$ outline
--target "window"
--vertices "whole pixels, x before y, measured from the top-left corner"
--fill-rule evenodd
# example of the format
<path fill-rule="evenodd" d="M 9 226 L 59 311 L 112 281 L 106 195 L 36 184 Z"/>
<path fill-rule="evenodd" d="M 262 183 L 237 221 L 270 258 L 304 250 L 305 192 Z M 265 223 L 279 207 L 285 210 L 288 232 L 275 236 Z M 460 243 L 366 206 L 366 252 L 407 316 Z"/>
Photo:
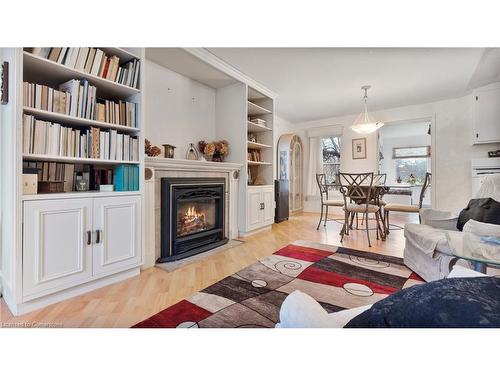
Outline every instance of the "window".
<path fill-rule="evenodd" d="M 424 182 L 426 173 L 428 170 L 428 164 L 430 153 L 430 146 L 424 146 L 420 147 L 409 147 L 393 148 L 393 156 L 395 168 L 395 174 L 398 180 L 400 179 L 404 182 L 414 182 L 417 184 L 421 184 Z"/>
<path fill-rule="evenodd" d="M 330 136 L 321 139 L 322 157 L 322 170 L 326 177 L 326 182 L 332 184 L 336 182 L 336 176 L 339 171 L 340 163 L 340 154 L 341 148 L 340 137 L 334 136 Z"/>

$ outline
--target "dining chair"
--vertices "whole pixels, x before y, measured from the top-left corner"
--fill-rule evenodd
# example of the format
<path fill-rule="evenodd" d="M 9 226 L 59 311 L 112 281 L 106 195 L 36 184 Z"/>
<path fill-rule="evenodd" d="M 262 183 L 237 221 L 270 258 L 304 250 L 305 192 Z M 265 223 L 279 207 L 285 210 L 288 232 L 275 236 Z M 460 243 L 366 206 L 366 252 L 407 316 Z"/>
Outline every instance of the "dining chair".
<path fill-rule="evenodd" d="M 349 225 L 348 220 L 351 214 L 363 214 L 366 223 L 368 223 L 368 213 L 375 213 L 377 224 L 377 239 L 379 239 L 379 233 L 382 234 L 382 229 L 380 225 L 381 218 L 380 215 L 380 208 L 378 204 L 373 204 L 372 201 L 374 198 L 372 193 L 373 189 L 374 174 L 372 172 L 368 173 L 342 173 L 338 172 L 338 181 L 340 186 L 340 190 L 343 195 L 344 201 L 345 221 L 341 233 L 341 242 L 343 241 L 344 235 L 349 235 Z M 371 248 L 371 244 L 368 225 L 365 225 L 369 246 Z"/>
<path fill-rule="evenodd" d="M 329 199 L 329 194 L 328 190 L 331 185 L 327 184 L 326 178 L 326 174 L 316 174 L 316 179 L 318 187 L 320 192 L 321 204 L 321 208 L 320 219 L 317 228 L 318 231 L 323 219 L 323 214 L 325 211 L 324 226 L 325 226 L 328 219 L 328 211 L 329 207 L 344 207 L 344 201 L 342 200 Z"/>
<path fill-rule="evenodd" d="M 380 173 L 374 174 L 373 181 L 373 187 L 375 191 L 373 191 L 373 198 L 370 202 L 371 204 L 375 204 L 379 205 L 380 209 L 380 219 L 384 219 L 383 212 L 383 208 L 387 203 L 382 199 L 385 192 L 386 187 L 387 173 Z M 358 218 L 356 214 L 356 229 L 358 229 Z M 361 224 L 362 226 L 364 221 L 364 217 L 362 217 Z M 351 224 L 351 230 L 352 228 L 352 222 Z"/>
<path fill-rule="evenodd" d="M 389 232 L 389 213 L 392 212 L 415 213 L 419 213 L 420 209 L 422 206 L 425 195 L 428 189 L 431 185 L 432 175 L 431 173 L 427 172 L 425 176 L 424 182 L 420 194 L 419 201 L 419 205 L 413 205 L 401 204 L 389 203 L 384 206 L 384 217 L 385 231 L 387 235 Z M 419 216 L 419 222 L 421 222 L 420 214 Z"/>

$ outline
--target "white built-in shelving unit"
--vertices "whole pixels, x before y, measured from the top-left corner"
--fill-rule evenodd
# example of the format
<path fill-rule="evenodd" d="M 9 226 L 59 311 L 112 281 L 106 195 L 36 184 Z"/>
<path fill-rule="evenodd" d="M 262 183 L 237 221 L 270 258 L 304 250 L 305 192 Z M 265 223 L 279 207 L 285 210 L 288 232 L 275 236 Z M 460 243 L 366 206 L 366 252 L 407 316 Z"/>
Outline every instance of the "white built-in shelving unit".
<path fill-rule="evenodd" d="M 216 138 L 229 141 L 230 152 L 225 161 L 243 165 L 239 178 L 238 226 L 240 235 L 245 235 L 259 229 L 269 227 L 274 221 L 274 171 L 275 163 L 273 138 L 274 116 L 274 100 L 276 96 L 273 92 L 204 49 L 162 48 L 148 48 L 145 53 L 148 59 L 183 76 L 206 85 L 215 91 L 215 114 Z M 266 124 L 258 124 L 251 121 L 257 118 L 264 120 Z M 251 156 L 260 153 L 258 160 Z M 250 134 L 254 136 L 253 140 L 248 139 Z"/>
<path fill-rule="evenodd" d="M 52 303 L 138 274 L 143 256 L 143 213 L 142 209 L 144 157 L 143 153 L 144 101 L 143 97 L 145 52 L 143 48 L 96 47 L 101 49 L 109 56 L 119 56 L 121 65 L 133 59 L 139 60 L 141 66 L 138 88 L 117 83 L 58 63 L 33 54 L 22 48 L 6 48 L 1 51 L 3 61 L 9 62 L 9 103 L 0 108 L 3 121 L 1 132 L 2 166 L 1 170 L 3 221 L 9 224 L 2 227 L 2 257 L 0 275 L 4 298 L 12 313 L 18 315 Z M 31 115 L 40 120 L 57 123 L 66 127 L 82 129 L 96 127 L 102 130 L 114 130 L 138 139 L 138 161 L 113 160 L 23 153 L 23 115 Z M 76 191 L 40 194 L 23 194 L 23 163 L 32 161 L 113 167 L 124 164 L 139 166 L 139 189 L 130 191 Z M 77 117 L 29 107 L 23 103 L 23 82 L 42 84 L 58 90 L 59 85 L 72 79 L 84 79 L 96 88 L 97 97 L 109 100 L 120 100 L 137 103 L 137 127 L 131 127 Z"/>

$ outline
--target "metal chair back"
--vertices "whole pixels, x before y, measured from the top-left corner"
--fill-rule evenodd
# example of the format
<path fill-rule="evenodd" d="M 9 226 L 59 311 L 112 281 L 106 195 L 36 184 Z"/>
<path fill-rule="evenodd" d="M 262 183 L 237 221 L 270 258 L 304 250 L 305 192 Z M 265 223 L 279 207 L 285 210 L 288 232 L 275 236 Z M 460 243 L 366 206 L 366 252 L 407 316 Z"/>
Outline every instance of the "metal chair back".
<path fill-rule="evenodd" d="M 340 190 L 344 198 L 344 205 L 348 204 L 347 200 L 360 204 L 365 204 L 367 207 L 372 197 L 372 191 L 374 176 L 373 172 L 367 173 L 340 173 L 339 171 L 337 179 L 340 187 Z"/>
<path fill-rule="evenodd" d="M 324 200 L 328 200 L 328 185 L 326 181 L 326 174 L 316 174 L 316 179 L 317 183 L 320 193 L 321 202 L 323 205 Z"/>
<path fill-rule="evenodd" d="M 425 177 L 423 185 L 420 193 L 419 202 L 419 208 L 422 208 L 423 201 L 425 197 L 425 195 L 429 187 L 431 187 L 432 175 L 431 173 L 427 172 Z"/>

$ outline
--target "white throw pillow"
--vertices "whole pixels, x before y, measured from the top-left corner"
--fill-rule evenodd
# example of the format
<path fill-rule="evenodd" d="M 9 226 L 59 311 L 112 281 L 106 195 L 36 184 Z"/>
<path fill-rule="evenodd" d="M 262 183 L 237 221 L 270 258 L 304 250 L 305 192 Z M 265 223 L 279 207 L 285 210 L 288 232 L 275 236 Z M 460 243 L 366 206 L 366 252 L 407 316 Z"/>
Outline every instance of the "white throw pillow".
<path fill-rule="evenodd" d="M 466 223 L 463 228 L 463 232 L 467 232 L 472 233 L 478 236 L 493 236 L 500 237 L 500 225 L 493 224 L 476 221 L 470 218 Z"/>
<path fill-rule="evenodd" d="M 481 277 L 490 276 L 473 270 L 468 268 L 463 267 L 459 265 L 455 265 L 452 270 L 447 277 L 448 278 L 460 278 Z"/>
<path fill-rule="evenodd" d="M 335 321 L 319 303 L 310 296 L 300 291 L 296 290 L 286 297 L 280 309 L 280 328 L 338 328 Z"/>

